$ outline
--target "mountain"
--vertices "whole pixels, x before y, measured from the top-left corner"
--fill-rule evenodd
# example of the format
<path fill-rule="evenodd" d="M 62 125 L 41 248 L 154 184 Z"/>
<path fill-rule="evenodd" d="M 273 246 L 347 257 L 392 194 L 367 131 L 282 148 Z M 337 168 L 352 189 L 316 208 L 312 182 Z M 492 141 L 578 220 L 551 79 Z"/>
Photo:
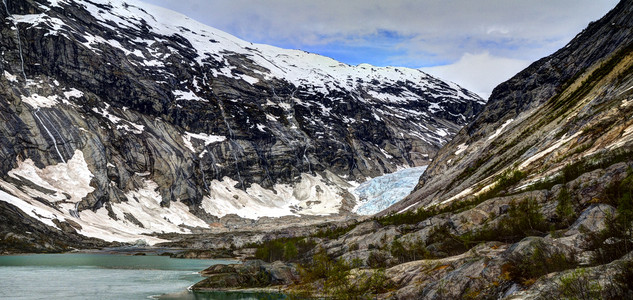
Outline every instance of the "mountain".
<path fill-rule="evenodd" d="M 249 43 L 176 13 L 137 1 L 5 0 L 2 9 L 0 76 L 0 197 L 6 233 L 17 234 L 16 222 L 41 223 L 68 233 L 127 242 L 142 238 L 151 243 L 162 240 L 144 235 L 156 233 L 189 233 L 199 230 L 221 230 L 285 215 L 302 222 L 323 216 L 347 216 L 358 202 L 350 190 L 367 179 L 404 168 L 427 165 L 439 149 L 482 109 L 484 102 L 480 97 L 452 83 L 440 80 L 418 70 L 392 67 L 350 66 L 316 54 Z"/>
<path fill-rule="evenodd" d="M 593 164 L 614 153 L 628 152 L 632 145 L 630 99 L 632 94 L 631 67 L 629 59 L 633 49 L 631 5 L 623 0 L 619 5 L 600 20 L 592 23 L 568 44 L 557 52 L 534 63 L 514 77 L 495 88 L 486 106 L 473 122 L 464 127 L 438 154 L 421 178 L 414 192 L 390 210 L 397 211 L 405 208 L 426 207 L 472 198 L 502 186 L 509 175 L 521 173 L 520 184 L 505 192 L 511 194 L 533 189 L 535 185 L 561 175 L 567 165 L 588 163 Z"/>
<path fill-rule="evenodd" d="M 562 49 L 535 62 L 512 78 L 496 87 L 482 111 L 441 149 L 421 176 L 414 190 L 402 200 L 372 218 L 292 240 L 301 245 L 314 245 L 302 256 L 287 261 L 300 263 L 303 276 L 300 283 L 286 288 L 290 292 L 343 298 L 342 295 L 382 299 L 633 299 L 633 1 L 623 0 L 600 20 L 591 23 Z M 285 257 L 275 253 L 275 245 L 283 244 L 288 238 L 262 242 L 256 252 Z M 212 275 L 194 287 L 203 289 L 217 283 Z M 321 271 L 329 264 L 334 266 L 331 271 Z"/>

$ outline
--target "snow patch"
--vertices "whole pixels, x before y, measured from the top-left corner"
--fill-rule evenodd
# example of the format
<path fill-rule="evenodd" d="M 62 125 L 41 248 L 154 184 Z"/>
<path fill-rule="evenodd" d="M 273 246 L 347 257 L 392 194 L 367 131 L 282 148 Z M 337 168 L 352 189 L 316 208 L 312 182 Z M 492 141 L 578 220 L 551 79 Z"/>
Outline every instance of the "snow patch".
<path fill-rule="evenodd" d="M 46 206 L 42 207 L 43 205 L 39 202 L 34 200 L 30 201 L 26 201 L 9 194 L 2 190 L 0 190 L 0 201 L 6 202 L 15 206 L 31 217 L 32 217 L 51 227 L 58 228 L 52 221 L 54 219 L 59 219 L 55 214 L 50 211 Z M 0 181 L 0 186 L 7 190 L 8 184 L 4 181 Z"/>
<path fill-rule="evenodd" d="M 18 82 L 17 77 L 16 75 L 13 75 L 5 70 L 3 73 L 4 77 L 10 82 Z"/>
<path fill-rule="evenodd" d="M 208 228 L 208 224 L 191 213 L 186 205 L 180 202 L 171 202 L 168 207 L 161 206 L 162 198 L 157 191 L 158 185 L 150 179 L 143 179 L 143 185 L 139 188 L 125 193 L 127 200 L 119 203 L 110 203 L 117 220 L 113 219 L 108 215 L 108 210 L 103 207 L 96 211 L 88 210 L 81 211 L 78 218 L 73 215 L 75 204 L 94 190 L 89 184 L 93 176 L 88 167 L 80 150 L 76 150 L 72 158 L 66 163 L 48 166 L 43 169 L 38 169 L 30 158 L 18 163 L 18 167 L 10 171 L 7 175 L 23 183 L 20 189 L 0 179 L 0 201 L 5 201 L 17 207 L 25 213 L 49 226 L 58 227 L 53 223 L 54 219 L 64 221 L 71 218 L 81 226 L 79 233 L 86 236 L 98 238 L 108 241 L 133 242 L 139 239 L 146 240 L 150 245 L 167 241 L 147 234 L 167 232 L 190 233 L 189 227 Z M 35 199 L 37 197 L 45 200 L 53 205 L 47 205 Z M 135 222 L 128 220 L 129 215 L 134 216 Z"/>
<path fill-rule="evenodd" d="M 225 136 L 210 135 L 205 133 L 197 133 L 185 132 L 185 135 L 183 137 L 183 141 L 186 147 L 192 151 L 192 152 L 196 152 L 196 151 L 191 140 L 192 138 L 203 142 L 205 147 L 213 143 L 215 143 L 222 142 L 226 140 Z"/>
<path fill-rule="evenodd" d="M 68 91 L 63 92 L 65 98 L 69 99 L 72 97 L 78 98 L 83 97 L 84 93 L 74 88 L 72 88 Z"/>
<path fill-rule="evenodd" d="M 566 137 L 566 134 L 558 141 L 548 148 L 538 153 L 537 153 L 524 161 L 518 168 L 519 170 L 523 170 L 524 169 L 533 162 L 548 154 L 558 148 L 572 139 L 576 137 L 581 133 L 579 132 L 578 132 L 573 135 L 569 137 Z"/>
<path fill-rule="evenodd" d="M 198 101 L 207 102 L 209 101 L 196 95 L 191 91 L 185 91 L 177 90 L 172 92 L 174 95 L 177 101 L 181 100 Z"/>
<path fill-rule="evenodd" d="M 220 217 L 230 214 L 235 214 L 243 218 L 256 219 L 263 217 L 278 217 L 292 215 L 328 215 L 338 213 L 343 200 L 342 196 L 344 188 L 327 180 L 320 175 L 315 176 L 303 173 L 301 177 L 301 181 L 295 185 L 283 184 L 276 184 L 272 189 L 266 189 L 255 183 L 245 191 L 235 187 L 239 182 L 225 176 L 222 181 L 214 180 L 210 183 L 210 196 L 204 197 L 201 206 L 208 213 Z"/>
<path fill-rule="evenodd" d="M 499 136 L 506 126 L 510 124 L 515 119 L 509 119 L 501 125 L 502 126 L 498 128 L 495 133 L 488 138 L 488 140 L 491 140 Z"/>
<path fill-rule="evenodd" d="M 157 191 L 159 185 L 149 179 L 143 179 L 143 187 L 126 193 L 127 202 L 110 204 L 118 219 L 125 220 L 125 213 L 130 214 L 143 225 L 136 233 L 169 232 L 191 233 L 190 231 L 180 225 L 206 228 L 209 226 L 197 217 L 190 213 L 188 207 L 184 204 L 180 202 L 171 202 L 168 207 L 161 207 L 162 198 Z M 122 221 L 126 223 L 129 221 Z"/>
<path fill-rule="evenodd" d="M 469 145 L 468 145 L 464 143 L 461 144 L 456 147 L 458 148 L 456 152 L 453 154 L 458 155 L 462 153 L 467 149 Z"/>
<path fill-rule="evenodd" d="M 83 152 L 79 150 L 75 150 L 73 157 L 66 163 L 62 163 L 48 166 L 43 169 L 39 169 L 30 158 L 23 161 L 18 161 L 18 167 L 8 172 L 9 176 L 18 180 L 26 179 L 32 183 L 56 193 L 49 197 L 44 197 L 52 202 L 63 201 L 75 203 L 80 201 L 90 193 L 94 191 L 94 187 L 90 186 L 90 182 L 93 177 L 83 156 Z M 32 197 L 42 196 L 40 192 L 32 188 L 29 193 Z M 64 194 L 70 195 L 69 199 Z"/>
<path fill-rule="evenodd" d="M 451 202 L 455 200 L 463 197 L 471 193 L 472 192 L 472 188 L 468 188 L 466 189 L 454 196 L 442 202 L 441 203 L 441 204 L 445 204 Z"/>
<path fill-rule="evenodd" d="M 53 106 L 57 104 L 58 104 L 58 96 L 56 95 L 46 97 L 38 95 L 39 94 L 33 94 L 30 96 L 21 95 L 21 101 L 28 104 L 33 108 L 51 107 Z"/>

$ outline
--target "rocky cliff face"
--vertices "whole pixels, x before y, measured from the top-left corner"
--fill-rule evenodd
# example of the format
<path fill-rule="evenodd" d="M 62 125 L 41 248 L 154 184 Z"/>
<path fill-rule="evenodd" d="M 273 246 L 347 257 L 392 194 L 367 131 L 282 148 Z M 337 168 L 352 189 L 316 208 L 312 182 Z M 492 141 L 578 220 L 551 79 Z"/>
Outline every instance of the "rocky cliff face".
<path fill-rule="evenodd" d="M 355 199 L 347 190 L 350 184 L 404 167 L 426 165 L 441 146 L 478 113 L 484 102 L 477 96 L 451 83 L 442 81 L 417 70 L 366 65 L 350 66 L 315 54 L 249 43 L 164 9 L 133 1 L 5 0 L 1 12 L 0 105 L 0 199 L 50 226 L 73 219 L 80 234 L 115 240 L 134 240 L 141 234 L 156 232 L 190 232 L 194 227 L 206 228 L 225 214 L 251 218 L 288 215 L 323 215 L 344 213 L 353 207 Z"/>
<path fill-rule="evenodd" d="M 495 89 L 483 111 L 440 151 L 421 178 L 414 193 L 373 219 L 306 237 L 316 246 L 302 259 L 308 262 L 305 272 L 319 270 L 320 250 L 324 248 L 332 262 L 338 260 L 339 271 L 325 276 L 303 278 L 305 290 L 337 296 L 341 293 L 383 299 L 550 299 L 554 298 L 633 299 L 633 137 L 633 1 L 622 1 L 602 19 L 592 23 L 564 48 L 532 65 Z M 382 274 L 380 280 L 370 280 L 372 288 L 359 291 L 353 288 L 370 272 Z M 303 285 L 293 285 L 289 290 L 300 290 Z"/>
<path fill-rule="evenodd" d="M 415 191 L 407 198 L 390 210 L 396 211 L 409 207 L 419 207 L 447 203 L 480 195 L 497 187 L 501 189 L 504 184 L 502 179 L 510 176 L 515 171 L 520 171 L 527 178 L 521 178 L 522 184 L 507 192 L 512 193 L 528 189 L 535 184 L 562 174 L 564 166 L 593 159 L 600 160 L 599 156 L 631 149 L 631 101 L 633 81 L 631 75 L 631 57 L 633 53 L 632 10 L 630 3 L 624 1 L 600 20 L 592 23 L 566 46 L 555 53 L 536 62 L 514 77 L 495 88 L 486 106 L 473 122 L 463 128 L 453 140 L 444 147 L 422 177 Z"/>

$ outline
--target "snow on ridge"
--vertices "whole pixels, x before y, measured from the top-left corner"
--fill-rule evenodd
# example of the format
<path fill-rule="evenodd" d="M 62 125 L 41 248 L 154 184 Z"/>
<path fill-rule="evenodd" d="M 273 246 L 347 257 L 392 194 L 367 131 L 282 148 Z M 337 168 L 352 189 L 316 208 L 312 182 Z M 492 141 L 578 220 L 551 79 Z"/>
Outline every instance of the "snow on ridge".
<path fill-rule="evenodd" d="M 458 144 L 457 149 L 454 154 L 457 155 L 461 154 L 462 153 L 467 149 L 469 145 L 468 145 L 464 143 L 463 143 L 459 145 Z"/>
<path fill-rule="evenodd" d="M 17 77 L 17 76 L 10 73 L 5 70 L 4 70 L 3 74 L 6 79 L 10 82 L 18 82 Z"/>
<path fill-rule="evenodd" d="M 215 72 L 214 76 L 225 76 L 246 81 L 251 84 L 258 82 L 258 78 L 243 74 L 234 74 L 230 71 L 236 66 L 231 66 L 226 56 L 235 53 L 245 55 L 256 64 L 268 70 L 267 74 L 254 70 L 253 72 L 267 79 L 273 78 L 284 79 L 297 86 L 310 86 L 314 90 L 325 93 L 333 89 L 355 90 L 359 85 L 366 87 L 375 79 L 383 83 L 394 84 L 398 82 L 408 82 L 424 90 L 440 88 L 439 80 L 418 69 L 399 67 L 378 67 L 365 64 L 354 66 L 339 62 L 331 58 L 299 50 L 284 49 L 268 45 L 247 42 L 227 33 L 203 24 L 176 12 L 136 0 L 95 0 L 107 8 L 99 7 L 91 2 L 80 2 L 103 26 L 115 29 L 109 24 L 114 23 L 118 26 L 138 29 L 144 21 L 157 36 L 180 36 L 189 41 L 198 55 L 196 60 L 199 65 L 204 64 L 203 60 L 210 56 L 215 60 L 223 62 L 227 67 Z M 127 54 L 132 53 L 142 58 L 145 63 L 162 60 L 161 53 L 149 53 L 154 57 L 145 57 L 136 49 L 127 49 L 118 42 L 84 34 L 89 41 L 86 46 L 91 47 L 92 43 L 107 43 L 122 50 Z M 446 82 L 452 91 L 443 97 L 481 101 L 476 95 L 464 93 L 457 84 Z M 69 1 L 56 0 L 49 6 L 58 6 Z M 148 42 L 144 49 L 151 45 L 151 40 L 143 41 Z M 142 37 L 130 37 L 136 40 Z M 160 41 L 155 36 L 154 41 Z M 398 101 L 408 101 L 404 98 Z M 198 98 L 187 98 L 197 100 Z"/>
<path fill-rule="evenodd" d="M 74 88 L 72 88 L 68 91 L 63 92 L 65 98 L 69 99 L 72 97 L 78 98 L 83 97 L 84 93 Z"/>

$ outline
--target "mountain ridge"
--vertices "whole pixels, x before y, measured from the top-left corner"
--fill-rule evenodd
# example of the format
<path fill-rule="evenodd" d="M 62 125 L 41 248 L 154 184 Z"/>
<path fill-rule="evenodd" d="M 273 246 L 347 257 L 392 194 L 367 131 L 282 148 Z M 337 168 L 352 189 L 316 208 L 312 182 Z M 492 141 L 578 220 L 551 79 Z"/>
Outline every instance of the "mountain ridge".
<path fill-rule="evenodd" d="M 469 195 L 468 187 L 478 186 L 479 190 L 494 183 L 495 176 L 499 176 L 502 172 L 470 175 L 467 172 L 481 173 L 500 163 L 507 169 L 528 167 L 524 162 L 516 159 L 530 159 L 529 155 L 554 145 L 555 140 L 551 137 L 547 139 L 540 138 L 541 144 L 531 139 L 531 144 L 523 143 L 517 135 L 524 139 L 532 133 L 521 133 L 526 128 L 545 125 L 550 122 L 542 111 L 549 107 L 557 110 L 556 115 L 565 104 L 561 104 L 568 96 L 565 91 L 582 85 L 602 63 L 606 63 L 633 42 L 631 38 L 623 28 L 630 28 L 631 24 L 625 17 L 631 12 L 623 0 L 603 18 L 592 23 L 565 46 L 550 56 L 540 59 L 512 78 L 496 87 L 485 108 L 475 120 L 463 128 L 458 135 L 439 152 L 436 160 L 430 164 L 428 171 L 422 176 L 418 185 L 409 197 L 400 205 L 394 207 L 391 212 L 411 205 L 415 202 L 425 206 L 459 198 Z M 513 153 L 520 156 L 502 162 L 500 158 L 505 157 L 504 152 L 500 152 L 500 143 Z M 570 125 L 574 133 L 585 124 L 579 122 L 575 125 Z M 565 128 L 550 127 L 551 130 L 564 134 Z M 502 133 L 510 137 L 497 137 Z M 493 155 L 483 155 L 492 151 Z"/>
<path fill-rule="evenodd" d="M 26 202 L 32 216 L 58 228 L 51 222 L 78 219 L 78 231 L 102 238 L 109 225 L 126 242 L 154 232 L 189 232 L 218 223 L 222 229 L 249 224 L 254 220 L 283 216 L 344 217 L 353 209 L 356 199 L 350 191 L 358 182 L 403 168 L 427 164 L 441 146 L 481 109 L 484 100 L 452 83 L 446 83 L 419 70 L 389 67 L 351 66 L 314 54 L 246 42 L 170 11 L 136 1 L 8 0 L 3 11 L 1 76 L 2 118 L 9 120 L 0 127 L 2 161 L 0 185 L 5 192 Z M 84 181 L 62 176 L 59 172 L 84 174 Z"/>

